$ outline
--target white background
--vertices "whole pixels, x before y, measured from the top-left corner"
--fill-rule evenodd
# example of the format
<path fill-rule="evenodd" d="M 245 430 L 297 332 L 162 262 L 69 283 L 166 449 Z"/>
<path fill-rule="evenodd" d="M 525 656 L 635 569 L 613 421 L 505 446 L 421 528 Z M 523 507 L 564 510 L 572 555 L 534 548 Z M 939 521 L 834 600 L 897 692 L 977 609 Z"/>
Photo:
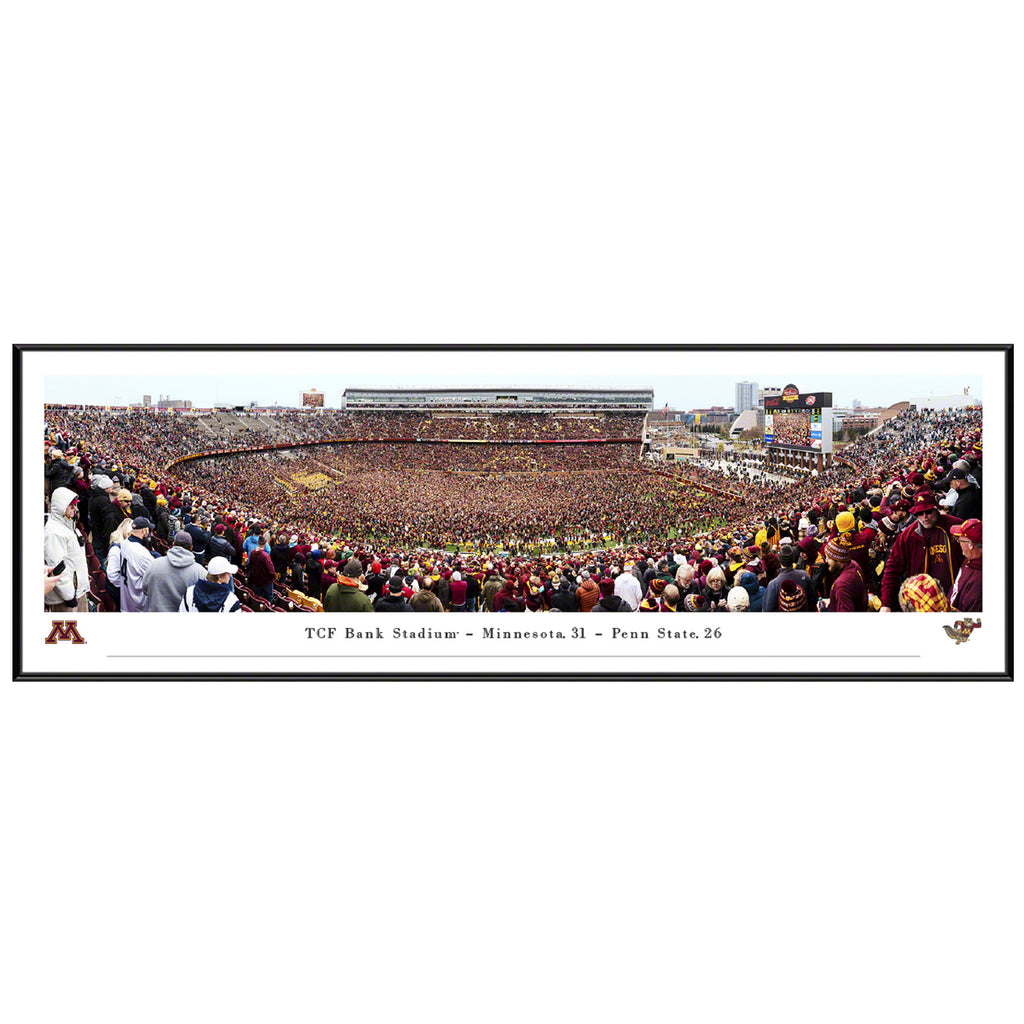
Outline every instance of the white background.
<path fill-rule="evenodd" d="M 626 671 L 620 683 L 458 684 L 424 676 L 393 684 L 5 683 L 0 718 L 3 909 L 0 1008 L 14 1021 L 599 1021 L 1015 1021 L 1019 1019 L 1021 694 L 1013 683 L 654 683 Z M 186 4 L 160 11 L 128 3 L 23 5 L 6 18 L 0 62 L 5 109 L 4 335 L 14 341 L 231 342 L 1009 342 L 1020 334 L 1021 157 L 1015 99 L 1022 89 L 1015 5 L 889 3 L 833 11 L 818 5 L 521 5 L 503 12 L 466 4 L 400 6 Z"/>

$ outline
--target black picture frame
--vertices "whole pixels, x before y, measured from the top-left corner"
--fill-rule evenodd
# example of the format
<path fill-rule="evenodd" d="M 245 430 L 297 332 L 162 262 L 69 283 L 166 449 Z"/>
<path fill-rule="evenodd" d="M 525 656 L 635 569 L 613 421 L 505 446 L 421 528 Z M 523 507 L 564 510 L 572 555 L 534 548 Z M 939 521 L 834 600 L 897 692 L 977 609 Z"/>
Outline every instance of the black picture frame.
<path fill-rule="evenodd" d="M 23 533 L 22 510 L 24 467 L 18 439 L 23 415 L 23 354 L 33 352 L 94 352 L 100 354 L 140 352 L 163 352 L 176 355 L 189 352 L 238 352 L 283 353 L 366 352 L 369 346 L 354 344 L 320 345 L 284 344 L 235 345 L 219 344 L 165 345 L 95 344 L 85 345 L 49 344 L 13 345 L 12 465 L 14 485 L 13 532 L 14 536 L 13 679 L 19 682 L 66 681 L 67 675 L 53 672 L 26 672 L 23 666 Z M 538 683 L 551 679 L 577 683 L 598 680 L 702 681 L 712 677 L 721 683 L 783 680 L 862 681 L 955 679 L 964 681 L 997 682 L 1012 680 L 1014 591 L 1007 571 L 1004 594 L 1007 628 L 1005 634 L 1003 672 L 954 673 L 940 676 L 932 672 L 739 672 L 660 672 L 625 674 L 622 669 L 606 672 L 553 672 L 542 676 L 535 672 L 444 672 L 441 677 L 448 680 Z M 1013 344 L 981 344 L 971 346 L 884 344 L 782 346 L 747 344 L 643 344 L 622 346 L 550 344 L 373 345 L 373 352 L 383 354 L 415 351 L 528 353 L 622 351 L 624 355 L 640 352 L 656 353 L 705 352 L 736 353 L 754 348 L 763 353 L 777 352 L 791 359 L 799 350 L 858 353 L 874 356 L 889 352 L 928 351 L 963 357 L 966 352 L 999 352 L 1003 353 L 1006 423 L 1013 424 Z M 406 681 L 413 676 L 407 672 L 191 672 L 76 672 L 75 681 L 194 681 L 198 678 L 213 681 L 333 681 L 337 682 Z M 1014 441 L 1012 428 L 1007 431 L 1004 459 L 1006 522 L 1011 524 L 1014 486 Z M 1014 566 L 1014 531 L 1008 528 L 1005 540 L 1005 565 Z"/>

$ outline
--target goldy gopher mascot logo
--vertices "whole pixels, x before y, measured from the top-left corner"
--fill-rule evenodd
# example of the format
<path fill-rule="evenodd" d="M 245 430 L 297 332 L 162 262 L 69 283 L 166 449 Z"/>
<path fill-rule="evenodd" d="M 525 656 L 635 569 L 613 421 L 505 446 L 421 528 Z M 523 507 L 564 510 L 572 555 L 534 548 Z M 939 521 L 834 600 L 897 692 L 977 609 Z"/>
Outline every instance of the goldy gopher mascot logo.
<path fill-rule="evenodd" d="M 943 628 L 947 635 L 956 642 L 957 645 L 967 641 L 974 630 L 981 627 L 981 620 L 974 620 L 969 618 L 964 620 L 958 620 L 952 627 L 948 626 L 944 626 Z"/>

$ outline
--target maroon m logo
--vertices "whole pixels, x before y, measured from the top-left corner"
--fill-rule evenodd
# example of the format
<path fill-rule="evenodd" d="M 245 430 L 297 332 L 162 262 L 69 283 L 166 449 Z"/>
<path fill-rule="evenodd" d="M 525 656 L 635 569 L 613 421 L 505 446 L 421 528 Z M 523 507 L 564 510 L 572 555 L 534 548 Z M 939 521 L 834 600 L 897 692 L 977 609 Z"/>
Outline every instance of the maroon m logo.
<path fill-rule="evenodd" d="M 74 644 L 82 644 L 87 643 L 81 636 L 77 629 L 76 620 L 70 620 L 63 622 L 52 619 L 52 628 L 45 640 L 45 644 L 55 644 L 61 641 L 70 641 Z"/>

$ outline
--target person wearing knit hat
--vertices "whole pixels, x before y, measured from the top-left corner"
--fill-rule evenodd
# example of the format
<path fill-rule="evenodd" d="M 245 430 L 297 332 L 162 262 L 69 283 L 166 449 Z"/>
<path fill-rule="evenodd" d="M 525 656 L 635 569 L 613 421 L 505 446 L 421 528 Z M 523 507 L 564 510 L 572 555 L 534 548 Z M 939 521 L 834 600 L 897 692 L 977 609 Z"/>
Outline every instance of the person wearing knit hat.
<path fill-rule="evenodd" d="M 647 589 L 646 597 L 640 603 L 639 611 L 658 611 L 662 610 L 662 596 L 665 592 L 666 582 L 656 578 L 650 581 L 650 585 Z"/>
<path fill-rule="evenodd" d="M 461 571 L 452 571 L 448 584 L 448 601 L 451 612 L 457 612 L 462 613 L 466 611 L 466 597 L 468 589 L 468 582 L 463 576 Z M 445 598 L 441 598 L 443 605 Z"/>
<path fill-rule="evenodd" d="M 765 588 L 761 586 L 756 575 L 751 570 L 745 570 L 737 574 L 734 582 L 736 586 L 744 587 L 748 595 L 748 611 L 753 612 L 761 612 L 763 607 L 763 601 L 765 593 Z"/>
<path fill-rule="evenodd" d="M 823 554 L 831 569 L 836 569 L 840 570 L 845 567 L 851 561 L 851 552 L 849 546 L 837 538 L 830 538 L 825 544 L 823 550 Z"/>
<path fill-rule="evenodd" d="M 683 600 L 683 607 L 685 612 L 703 612 L 705 609 L 705 602 L 703 596 L 698 593 L 690 593 L 685 596 Z"/>
<path fill-rule="evenodd" d="M 875 585 L 872 564 L 871 549 L 877 537 L 878 528 L 875 524 L 870 509 L 858 504 L 855 509 L 842 511 L 837 515 L 831 536 L 839 540 L 849 550 L 850 556 L 860 565 L 861 575 L 870 591 Z"/>
<path fill-rule="evenodd" d="M 805 590 L 792 579 L 786 579 L 781 582 L 778 594 L 778 611 L 783 612 L 800 612 L 808 610 L 808 599 Z"/>
<path fill-rule="evenodd" d="M 828 598 L 828 610 L 834 612 L 847 612 L 866 611 L 868 607 L 867 588 L 860 565 L 852 556 L 851 549 L 838 538 L 832 538 L 826 544 L 823 550 L 823 556 L 834 579 Z"/>
<path fill-rule="evenodd" d="M 813 602 L 815 593 L 814 586 L 810 573 L 806 570 L 797 566 L 801 549 L 790 545 L 784 545 L 780 550 L 779 557 L 782 567 L 780 572 L 767 586 L 761 610 L 765 612 L 796 609 L 781 609 L 781 594 L 783 586 L 788 582 L 794 584 L 805 596 L 805 606 L 801 610 L 807 610 Z M 804 538 L 808 551 L 815 550 L 811 561 L 812 566 L 817 554 L 815 541 Z"/>
<path fill-rule="evenodd" d="M 377 613 L 406 613 L 414 611 L 406 598 L 413 596 L 410 590 L 407 596 L 402 572 L 396 572 L 390 578 L 384 588 L 381 596 L 373 602 L 373 611 Z"/>
<path fill-rule="evenodd" d="M 576 590 L 576 598 L 579 611 L 590 613 L 600 599 L 601 595 L 599 586 L 593 578 L 589 569 L 584 569 L 581 575 L 581 581 Z"/>
<path fill-rule="evenodd" d="M 842 534 L 852 533 L 856 525 L 854 514 L 847 510 L 844 510 L 837 515 L 835 522 L 835 529 L 837 533 Z"/>
<path fill-rule="evenodd" d="M 899 602 L 902 612 L 950 612 L 950 605 L 939 582 L 928 574 L 918 574 L 905 579 L 899 589 Z"/>
<path fill-rule="evenodd" d="M 615 593 L 615 581 L 608 576 L 600 580 L 599 585 L 601 597 L 591 611 L 596 612 L 633 612 L 632 607 Z"/>
<path fill-rule="evenodd" d="M 896 517 L 897 513 L 892 513 L 879 519 L 879 530 L 884 535 L 887 540 L 891 540 L 899 530 L 900 522 Z"/>

